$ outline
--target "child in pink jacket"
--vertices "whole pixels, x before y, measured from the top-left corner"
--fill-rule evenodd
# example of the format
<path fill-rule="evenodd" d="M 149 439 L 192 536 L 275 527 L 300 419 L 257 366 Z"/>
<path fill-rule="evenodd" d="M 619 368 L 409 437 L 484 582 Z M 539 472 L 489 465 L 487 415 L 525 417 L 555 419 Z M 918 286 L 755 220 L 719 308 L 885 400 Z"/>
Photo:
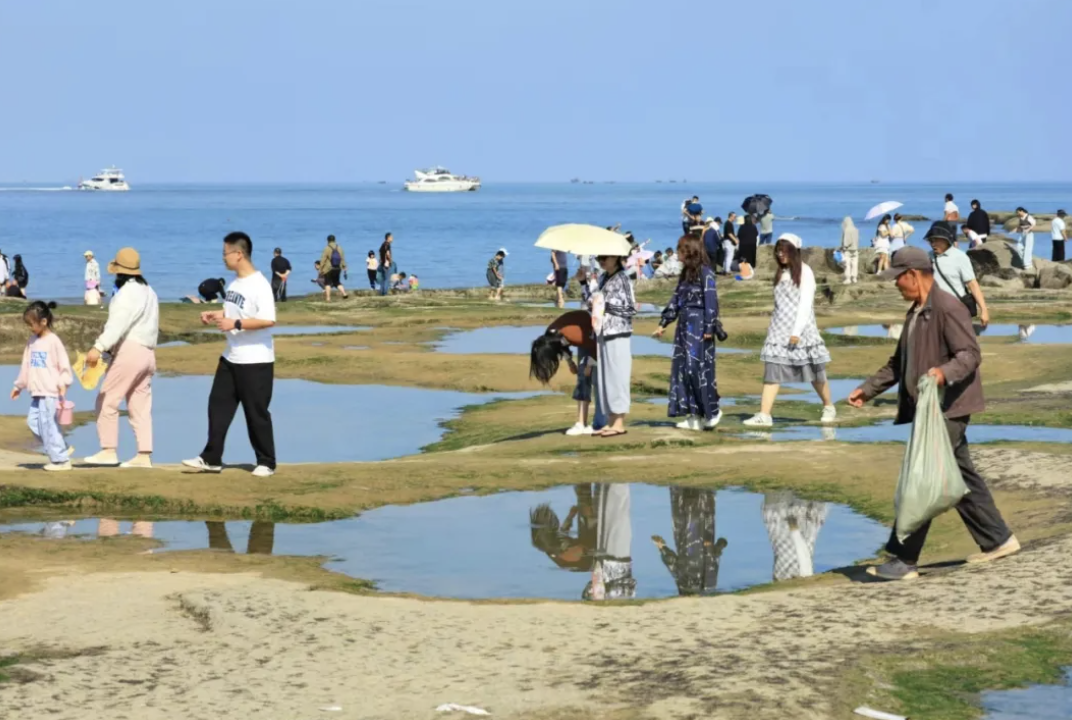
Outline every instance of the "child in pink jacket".
<path fill-rule="evenodd" d="M 53 318 L 51 310 L 56 307 L 55 303 L 36 301 L 29 305 L 24 314 L 24 321 L 33 333 L 25 349 L 20 372 L 11 393 L 11 400 L 17 399 L 24 389 L 33 397 L 27 420 L 30 429 L 42 443 L 50 461 L 43 469 L 52 472 L 71 470 L 70 452 L 57 421 L 58 407 L 73 379 L 73 373 L 67 352 L 61 340 L 52 330 Z"/>

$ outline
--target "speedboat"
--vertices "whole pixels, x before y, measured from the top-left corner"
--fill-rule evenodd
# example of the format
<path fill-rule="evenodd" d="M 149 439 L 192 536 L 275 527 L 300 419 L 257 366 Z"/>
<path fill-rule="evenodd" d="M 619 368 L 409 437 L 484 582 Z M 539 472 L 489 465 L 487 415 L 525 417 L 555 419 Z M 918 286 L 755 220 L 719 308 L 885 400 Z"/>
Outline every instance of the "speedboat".
<path fill-rule="evenodd" d="M 98 174 L 87 180 L 81 180 L 78 185 L 78 190 L 111 191 L 129 191 L 130 187 L 126 181 L 122 171 L 114 166 L 100 171 Z"/>
<path fill-rule="evenodd" d="M 481 185 L 480 179 L 476 177 L 456 176 L 446 169 L 441 167 L 437 167 L 427 170 L 415 170 L 416 179 L 404 183 L 405 190 L 413 192 L 458 192 L 475 191 L 479 189 Z"/>

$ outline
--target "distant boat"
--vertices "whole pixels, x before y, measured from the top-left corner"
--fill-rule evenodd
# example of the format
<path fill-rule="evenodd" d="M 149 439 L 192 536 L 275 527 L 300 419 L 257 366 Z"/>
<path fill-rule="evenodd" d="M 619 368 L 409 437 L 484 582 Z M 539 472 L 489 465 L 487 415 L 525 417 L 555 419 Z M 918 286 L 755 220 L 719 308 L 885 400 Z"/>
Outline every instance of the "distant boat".
<path fill-rule="evenodd" d="M 84 190 L 101 191 L 120 192 L 129 191 L 130 187 L 126 181 L 122 171 L 113 166 L 103 170 L 99 173 L 88 180 L 83 180 L 78 183 L 78 190 Z"/>
<path fill-rule="evenodd" d="M 481 186 L 480 178 L 453 175 L 448 169 L 437 167 L 423 171 L 415 170 L 416 180 L 404 182 L 405 190 L 413 192 L 458 192 L 477 191 Z"/>
<path fill-rule="evenodd" d="M 872 183 L 870 184 L 880 184 L 880 180 L 876 179 L 872 179 L 870 182 Z"/>
<path fill-rule="evenodd" d="M 574 178 L 570 180 L 571 185 L 572 184 L 577 184 L 581 182 L 582 181 L 578 178 Z"/>

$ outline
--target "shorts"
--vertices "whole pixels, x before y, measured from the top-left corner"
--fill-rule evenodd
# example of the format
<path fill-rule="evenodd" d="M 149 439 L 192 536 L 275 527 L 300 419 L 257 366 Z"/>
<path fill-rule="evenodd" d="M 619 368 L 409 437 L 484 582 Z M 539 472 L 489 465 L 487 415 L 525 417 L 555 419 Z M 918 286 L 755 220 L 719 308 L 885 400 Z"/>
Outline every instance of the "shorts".
<path fill-rule="evenodd" d="M 487 282 L 492 289 L 501 289 L 503 286 L 503 280 L 498 277 L 492 272 L 488 271 L 486 275 Z"/>
<path fill-rule="evenodd" d="M 557 288 L 565 288 L 568 283 L 568 268 L 560 268 L 554 271 L 554 283 Z"/>
<path fill-rule="evenodd" d="M 334 288 L 341 286 L 341 275 L 342 271 L 341 268 L 333 268 L 324 274 L 325 287 Z"/>

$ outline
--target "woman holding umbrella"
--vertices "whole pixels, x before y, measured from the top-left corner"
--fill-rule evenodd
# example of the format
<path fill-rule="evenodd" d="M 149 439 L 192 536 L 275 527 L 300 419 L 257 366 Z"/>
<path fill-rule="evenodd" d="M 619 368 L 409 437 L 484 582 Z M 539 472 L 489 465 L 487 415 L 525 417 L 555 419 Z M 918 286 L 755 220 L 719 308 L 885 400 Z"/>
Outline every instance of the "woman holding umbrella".
<path fill-rule="evenodd" d="M 744 216 L 744 223 L 737 232 L 738 244 L 737 255 L 740 263 L 749 263 L 754 271 L 756 267 L 757 251 L 759 233 L 753 217 L 750 213 Z"/>

